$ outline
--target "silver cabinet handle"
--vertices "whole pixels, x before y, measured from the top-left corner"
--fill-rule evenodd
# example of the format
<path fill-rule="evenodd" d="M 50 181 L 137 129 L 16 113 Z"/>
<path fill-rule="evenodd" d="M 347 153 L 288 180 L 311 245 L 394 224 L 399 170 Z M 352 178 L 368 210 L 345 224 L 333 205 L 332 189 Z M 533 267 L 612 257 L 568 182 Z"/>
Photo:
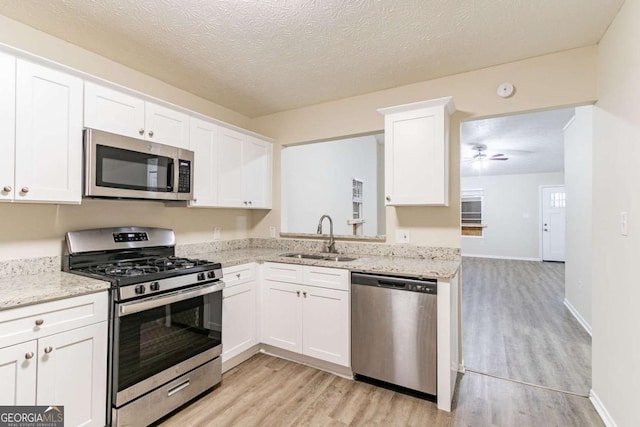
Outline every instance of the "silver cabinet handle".
<path fill-rule="evenodd" d="M 28 360 L 33 358 L 34 357 L 34 353 L 32 352 L 27 352 L 25 355 L 25 359 L 27 359 Z"/>
<path fill-rule="evenodd" d="M 29 192 L 29 187 L 22 187 L 21 192 L 26 194 L 27 193 Z"/>
<path fill-rule="evenodd" d="M 35 325 L 38 326 L 39 326 L 43 325 L 44 321 L 43 319 L 38 319 L 35 321 Z"/>
<path fill-rule="evenodd" d="M 305 298 L 307 297 L 307 292 L 303 292 L 304 299 Z"/>
<path fill-rule="evenodd" d="M 298 298 L 300 295 L 300 291 L 296 291 Z"/>
<path fill-rule="evenodd" d="M 148 133 L 149 137 L 153 137 L 154 136 L 154 132 L 153 131 L 149 131 Z"/>
<path fill-rule="evenodd" d="M 49 346 L 45 348 L 44 351 L 46 354 L 50 354 L 53 350 L 54 349 L 50 346 Z"/>
<path fill-rule="evenodd" d="M 387 196 L 385 197 L 386 201 L 391 201 L 391 197 L 389 196 Z"/>
<path fill-rule="evenodd" d="M 4 186 L 3 190 L 4 192 L 8 192 L 12 191 L 12 187 L 7 185 L 8 186 Z"/>

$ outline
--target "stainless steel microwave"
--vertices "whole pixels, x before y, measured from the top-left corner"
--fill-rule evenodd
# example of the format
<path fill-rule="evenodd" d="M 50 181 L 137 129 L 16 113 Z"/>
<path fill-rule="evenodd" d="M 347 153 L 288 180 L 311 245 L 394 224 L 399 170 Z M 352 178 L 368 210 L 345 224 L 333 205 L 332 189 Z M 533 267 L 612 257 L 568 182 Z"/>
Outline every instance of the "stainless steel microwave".
<path fill-rule="evenodd" d="M 144 199 L 170 201 L 193 200 L 193 167 L 194 153 L 189 150 L 123 136 L 85 127 L 84 132 L 84 143 L 85 165 L 84 171 L 85 189 L 84 196 L 89 197 Z"/>

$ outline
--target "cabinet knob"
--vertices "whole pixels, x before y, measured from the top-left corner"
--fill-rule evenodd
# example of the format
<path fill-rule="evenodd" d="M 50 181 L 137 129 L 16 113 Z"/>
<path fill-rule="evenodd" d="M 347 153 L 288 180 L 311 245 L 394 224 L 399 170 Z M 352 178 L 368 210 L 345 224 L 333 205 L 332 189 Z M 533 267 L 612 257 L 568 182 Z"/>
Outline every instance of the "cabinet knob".
<path fill-rule="evenodd" d="M 32 352 L 27 352 L 25 355 L 25 359 L 27 359 L 28 360 L 33 358 L 34 357 L 34 353 Z"/>
<path fill-rule="evenodd" d="M 27 193 L 29 192 L 29 187 L 22 187 L 21 192 L 26 194 Z"/>
<path fill-rule="evenodd" d="M 248 204 L 251 205 L 252 203 L 252 201 L 249 201 Z"/>
<path fill-rule="evenodd" d="M 44 321 L 43 319 L 38 319 L 35 321 L 35 325 L 38 326 L 39 326 L 43 325 Z"/>
<path fill-rule="evenodd" d="M 138 133 L 141 135 L 145 134 L 144 133 L 144 129 L 140 128 L 142 129 L 139 129 Z"/>
<path fill-rule="evenodd" d="M 47 346 L 44 350 L 44 351 L 46 354 L 50 354 L 53 350 L 54 349 L 50 346 Z"/>
<path fill-rule="evenodd" d="M 7 185 L 8 186 L 4 186 L 3 191 L 6 192 L 10 192 L 12 191 L 12 187 Z"/>
<path fill-rule="evenodd" d="M 249 203 L 246 201 L 243 202 L 245 206 L 246 205 Z"/>
<path fill-rule="evenodd" d="M 154 136 L 154 132 L 153 131 L 149 131 L 148 133 L 149 137 L 153 137 Z"/>
<path fill-rule="evenodd" d="M 303 292 L 304 299 L 305 298 L 307 297 L 307 292 Z"/>
<path fill-rule="evenodd" d="M 298 298 L 300 295 L 300 291 L 296 291 Z"/>
<path fill-rule="evenodd" d="M 386 201 L 391 201 L 391 197 L 389 196 L 387 196 L 385 197 Z"/>
<path fill-rule="evenodd" d="M 237 273 L 239 274 L 236 274 L 237 279 L 240 279 L 241 275 L 242 274 Z"/>

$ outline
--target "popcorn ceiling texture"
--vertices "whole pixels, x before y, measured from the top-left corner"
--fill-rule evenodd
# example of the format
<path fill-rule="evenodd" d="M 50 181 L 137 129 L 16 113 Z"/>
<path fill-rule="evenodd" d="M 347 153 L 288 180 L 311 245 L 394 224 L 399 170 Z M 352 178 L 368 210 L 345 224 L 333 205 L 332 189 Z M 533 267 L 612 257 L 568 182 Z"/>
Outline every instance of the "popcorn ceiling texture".
<path fill-rule="evenodd" d="M 2 0 L 0 4 L 0 13 L 236 111 L 251 117 L 371 92 L 568 49 L 597 44 L 624 0 L 477 0 L 473 1 L 421 0 L 394 1 L 390 0 L 186 0 Z"/>

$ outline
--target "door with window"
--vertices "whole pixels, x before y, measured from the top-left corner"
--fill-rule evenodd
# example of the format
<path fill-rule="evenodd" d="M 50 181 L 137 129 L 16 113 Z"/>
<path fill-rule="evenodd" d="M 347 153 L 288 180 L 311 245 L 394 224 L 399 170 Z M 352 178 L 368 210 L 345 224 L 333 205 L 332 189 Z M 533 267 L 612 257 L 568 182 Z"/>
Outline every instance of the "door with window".
<path fill-rule="evenodd" d="M 565 262 L 565 216 L 566 194 L 564 185 L 555 187 L 542 187 L 542 261 L 554 261 Z"/>

